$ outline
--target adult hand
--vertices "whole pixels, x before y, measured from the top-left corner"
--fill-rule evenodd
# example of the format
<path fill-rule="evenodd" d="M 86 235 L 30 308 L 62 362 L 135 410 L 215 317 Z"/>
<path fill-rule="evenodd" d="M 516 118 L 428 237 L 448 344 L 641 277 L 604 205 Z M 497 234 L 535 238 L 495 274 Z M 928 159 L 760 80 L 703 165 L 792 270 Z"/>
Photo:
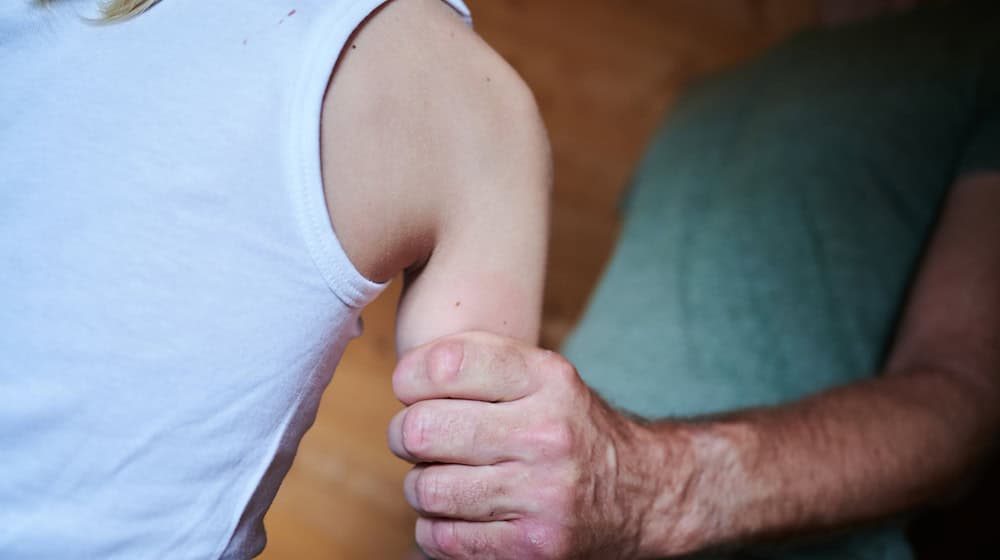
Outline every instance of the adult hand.
<path fill-rule="evenodd" d="M 485 333 L 468 333 L 441 339 L 411 351 L 400 360 L 393 377 L 395 394 L 407 407 L 393 418 L 389 430 L 389 447 L 400 457 L 417 465 L 405 479 L 405 497 L 420 515 L 416 525 L 416 542 L 434 558 L 606 558 L 635 557 L 642 553 L 645 513 L 654 509 L 652 501 L 674 494 L 663 489 L 670 449 L 654 441 L 643 425 L 611 409 L 582 382 L 573 366 L 558 354 Z"/>

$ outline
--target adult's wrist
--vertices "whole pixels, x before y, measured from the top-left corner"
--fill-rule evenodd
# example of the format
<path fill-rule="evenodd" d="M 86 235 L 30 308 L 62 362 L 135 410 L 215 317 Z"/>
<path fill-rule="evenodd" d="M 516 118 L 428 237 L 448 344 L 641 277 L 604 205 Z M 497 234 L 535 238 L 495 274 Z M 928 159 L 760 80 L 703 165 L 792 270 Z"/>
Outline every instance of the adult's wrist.
<path fill-rule="evenodd" d="M 646 509 L 641 515 L 642 523 L 638 553 L 639 558 L 661 558 L 692 552 L 700 548 L 701 522 L 694 503 L 699 472 L 695 438 L 697 434 L 692 431 L 690 426 L 680 422 L 664 421 L 639 425 L 637 440 L 641 441 L 643 469 L 647 476 L 649 496 L 643 503 Z"/>
<path fill-rule="evenodd" d="M 750 426 L 739 422 L 697 422 L 663 421 L 640 426 L 640 439 L 645 441 L 647 451 L 644 456 L 655 498 L 649 502 L 644 518 L 639 554 L 640 558 L 658 558 L 678 556 L 731 544 L 741 537 L 741 523 L 735 523 L 733 517 L 740 503 L 753 499 L 754 488 L 751 482 L 752 458 L 757 447 L 755 433 Z"/>

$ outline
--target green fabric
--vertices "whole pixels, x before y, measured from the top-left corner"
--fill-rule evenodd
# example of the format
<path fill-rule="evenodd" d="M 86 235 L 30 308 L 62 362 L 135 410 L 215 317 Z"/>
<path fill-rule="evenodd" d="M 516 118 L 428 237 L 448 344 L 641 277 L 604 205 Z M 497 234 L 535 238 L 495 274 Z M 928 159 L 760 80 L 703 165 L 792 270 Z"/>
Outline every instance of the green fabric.
<path fill-rule="evenodd" d="M 638 171 L 618 247 L 584 317 L 564 349 L 586 380 L 617 406 L 650 417 L 698 415 L 737 408 L 780 403 L 874 374 L 883 360 L 900 307 L 948 186 L 962 170 L 1000 169 L 1000 113 L 997 9 L 984 2 L 949 11 L 934 9 L 833 30 L 805 32 L 759 58 L 694 86 L 678 102 Z M 900 531 L 886 529 L 803 549 L 743 555 L 739 558 L 816 558 L 901 559 L 911 557 Z"/>

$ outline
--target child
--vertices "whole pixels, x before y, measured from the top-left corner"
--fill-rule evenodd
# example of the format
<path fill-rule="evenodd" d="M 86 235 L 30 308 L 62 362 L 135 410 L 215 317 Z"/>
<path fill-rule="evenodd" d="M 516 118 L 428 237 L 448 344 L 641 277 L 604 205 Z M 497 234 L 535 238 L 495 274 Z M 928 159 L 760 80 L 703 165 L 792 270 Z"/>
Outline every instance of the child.
<path fill-rule="evenodd" d="M 249 558 L 263 550 L 263 518 L 348 340 L 360 333 L 359 312 L 400 271 L 406 283 L 396 325 L 400 352 L 457 331 L 479 329 L 533 341 L 538 335 L 550 175 L 548 145 L 531 94 L 515 73 L 461 21 L 469 15 L 461 0 L 321 0 L 111 1 L 104 21 L 96 21 L 96 0 L 54 0 L 43 5 L 25 0 L 0 5 L 0 169 L 0 450 L 0 558 Z"/>

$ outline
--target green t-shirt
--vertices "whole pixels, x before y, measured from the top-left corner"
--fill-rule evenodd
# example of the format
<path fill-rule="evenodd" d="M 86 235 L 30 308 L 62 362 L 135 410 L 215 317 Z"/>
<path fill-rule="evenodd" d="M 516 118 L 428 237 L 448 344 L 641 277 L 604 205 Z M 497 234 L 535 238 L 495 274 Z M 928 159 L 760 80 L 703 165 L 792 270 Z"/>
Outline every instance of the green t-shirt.
<path fill-rule="evenodd" d="M 1000 6 L 969 2 L 950 9 L 934 8 L 840 28 L 808 30 L 746 64 L 697 83 L 678 101 L 638 170 L 617 249 L 581 323 L 563 349 L 587 381 L 615 404 L 646 416 L 693 415 L 782 402 L 876 373 L 881 365 L 910 282 L 949 186 L 960 173 L 1000 168 Z M 905 558 L 905 546 L 891 539 L 802 558 Z"/>
<path fill-rule="evenodd" d="M 961 172 L 1000 167 L 1000 9 L 970 3 L 959 10 L 932 9 L 842 28 L 804 32 L 753 61 L 695 84 L 677 103 L 638 171 L 617 250 L 585 316 L 566 349 L 614 401 L 645 414 L 692 414 L 781 401 L 876 372 L 907 288 L 948 187 Z M 658 390 L 675 382 L 698 387 L 695 393 Z"/>

